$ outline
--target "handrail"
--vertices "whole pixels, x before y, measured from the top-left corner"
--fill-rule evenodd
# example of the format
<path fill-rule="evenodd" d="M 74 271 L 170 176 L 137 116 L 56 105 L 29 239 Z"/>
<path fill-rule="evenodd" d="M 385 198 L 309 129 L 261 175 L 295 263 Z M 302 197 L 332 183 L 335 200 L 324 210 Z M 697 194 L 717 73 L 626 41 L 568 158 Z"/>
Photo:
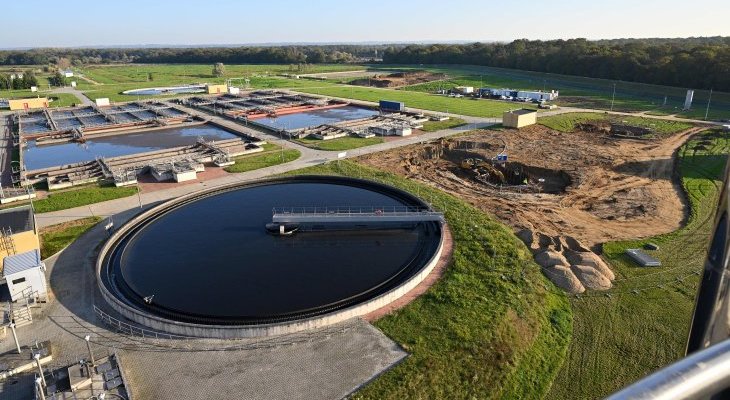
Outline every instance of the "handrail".
<path fill-rule="evenodd" d="M 109 326 L 124 334 L 128 334 L 132 336 L 139 336 L 144 338 L 165 339 L 196 339 L 193 337 L 171 334 L 147 329 L 129 324 L 111 316 L 94 305 L 93 307 L 94 311 L 101 320 Z"/>
<path fill-rule="evenodd" d="M 654 373 L 610 396 L 605 400 L 644 399 L 660 400 L 681 399 L 698 399 L 713 395 L 730 386 L 730 338 L 706 349 L 692 354 Z"/>
<path fill-rule="evenodd" d="M 324 207 L 310 206 L 302 207 L 274 207 L 272 211 L 274 215 L 278 214 L 297 215 L 326 214 L 334 214 L 338 215 L 347 214 L 357 215 L 362 214 L 370 214 L 415 213 L 439 213 L 436 211 L 432 210 L 427 207 L 415 206 L 365 206 L 361 207 L 355 206 L 328 206 Z"/>

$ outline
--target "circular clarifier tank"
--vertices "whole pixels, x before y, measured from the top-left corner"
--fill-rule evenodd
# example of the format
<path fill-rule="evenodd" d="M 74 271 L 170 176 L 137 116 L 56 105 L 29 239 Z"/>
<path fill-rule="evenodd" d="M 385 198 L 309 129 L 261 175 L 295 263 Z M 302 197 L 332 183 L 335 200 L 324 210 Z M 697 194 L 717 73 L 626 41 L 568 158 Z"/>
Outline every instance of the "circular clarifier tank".
<path fill-rule="evenodd" d="M 403 191 L 377 183 L 349 178 L 306 176 L 231 185 L 188 195 L 159 206 L 136 217 L 112 236 L 100 254 L 98 272 L 102 292 L 113 307 L 127 317 L 157 329 L 194 336 L 232 337 L 279 333 L 324 325 L 374 310 L 396 299 L 420 281 L 439 258 L 443 227 L 436 221 L 345 224 L 310 223 L 301 225 L 295 234 L 288 236 L 270 235 L 266 228 L 271 221 L 274 207 L 339 207 L 387 209 L 406 206 L 425 211 L 428 206 L 417 198 Z"/>

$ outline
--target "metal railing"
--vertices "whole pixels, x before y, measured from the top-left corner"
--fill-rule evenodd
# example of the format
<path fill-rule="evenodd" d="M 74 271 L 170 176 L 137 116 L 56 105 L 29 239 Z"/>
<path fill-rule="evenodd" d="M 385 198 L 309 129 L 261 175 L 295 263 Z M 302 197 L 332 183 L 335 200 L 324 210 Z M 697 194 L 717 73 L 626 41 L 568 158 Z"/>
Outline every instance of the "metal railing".
<path fill-rule="evenodd" d="M 352 215 L 356 216 L 366 214 L 379 214 L 430 213 L 439 214 L 436 212 L 426 207 L 412 206 L 325 206 L 321 207 L 313 206 L 306 206 L 302 207 L 273 207 L 273 215 L 281 214 L 294 215 Z"/>
<path fill-rule="evenodd" d="M 180 335 L 171 334 L 152 330 L 129 324 L 118 319 L 108 314 L 94 305 L 93 308 L 98 318 L 103 322 L 120 333 L 132 336 L 138 336 L 143 338 L 166 339 L 175 339 L 180 340 L 195 339 L 197 338 Z"/>

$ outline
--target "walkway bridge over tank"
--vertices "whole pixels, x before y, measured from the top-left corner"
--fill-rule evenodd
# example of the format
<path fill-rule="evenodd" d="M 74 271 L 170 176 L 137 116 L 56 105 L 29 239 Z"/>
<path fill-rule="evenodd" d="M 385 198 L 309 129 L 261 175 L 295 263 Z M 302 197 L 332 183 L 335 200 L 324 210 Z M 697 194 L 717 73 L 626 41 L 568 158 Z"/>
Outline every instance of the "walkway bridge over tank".
<path fill-rule="evenodd" d="M 356 224 L 387 222 L 445 222 L 444 214 L 425 207 L 397 206 L 386 206 L 382 207 L 275 207 L 273 211 L 272 222 L 278 224 L 315 224 L 338 223 L 358 223 Z"/>

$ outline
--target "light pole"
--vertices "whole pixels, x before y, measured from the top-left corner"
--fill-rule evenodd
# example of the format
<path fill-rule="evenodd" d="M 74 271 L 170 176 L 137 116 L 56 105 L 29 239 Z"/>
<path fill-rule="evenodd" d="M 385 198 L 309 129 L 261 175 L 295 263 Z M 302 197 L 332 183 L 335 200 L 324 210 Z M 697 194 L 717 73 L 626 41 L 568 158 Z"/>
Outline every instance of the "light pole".
<path fill-rule="evenodd" d="M 43 388 L 47 387 L 47 386 L 44 375 L 40 360 L 40 353 L 35 353 L 33 356 L 34 360 L 35 358 L 36 363 L 39 373 L 42 385 Z"/>
<path fill-rule="evenodd" d="M 92 349 L 90 343 L 90 335 L 86 335 L 84 338 L 84 339 L 86 342 L 87 348 L 89 353 L 90 359 L 92 365 L 95 365 L 95 361 Z"/>
<path fill-rule="evenodd" d="M 712 89 L 711 87 L 710 91 L 707 104 L 706 111 L 705 115 L 704 120 L 707 120 L 708 118 L 709 113 L 710 105 L 712 94 Z"/>
<path fill-rule="evenodd" d="M 16 326 L 15 323 L 10 323 L 9 327 L 11 328 L 12 333 L 16 347 L 18 354 L 21 354 L 21 347 L 20 347 L 17 335 L 16 328 L 15 330 Z"/>

